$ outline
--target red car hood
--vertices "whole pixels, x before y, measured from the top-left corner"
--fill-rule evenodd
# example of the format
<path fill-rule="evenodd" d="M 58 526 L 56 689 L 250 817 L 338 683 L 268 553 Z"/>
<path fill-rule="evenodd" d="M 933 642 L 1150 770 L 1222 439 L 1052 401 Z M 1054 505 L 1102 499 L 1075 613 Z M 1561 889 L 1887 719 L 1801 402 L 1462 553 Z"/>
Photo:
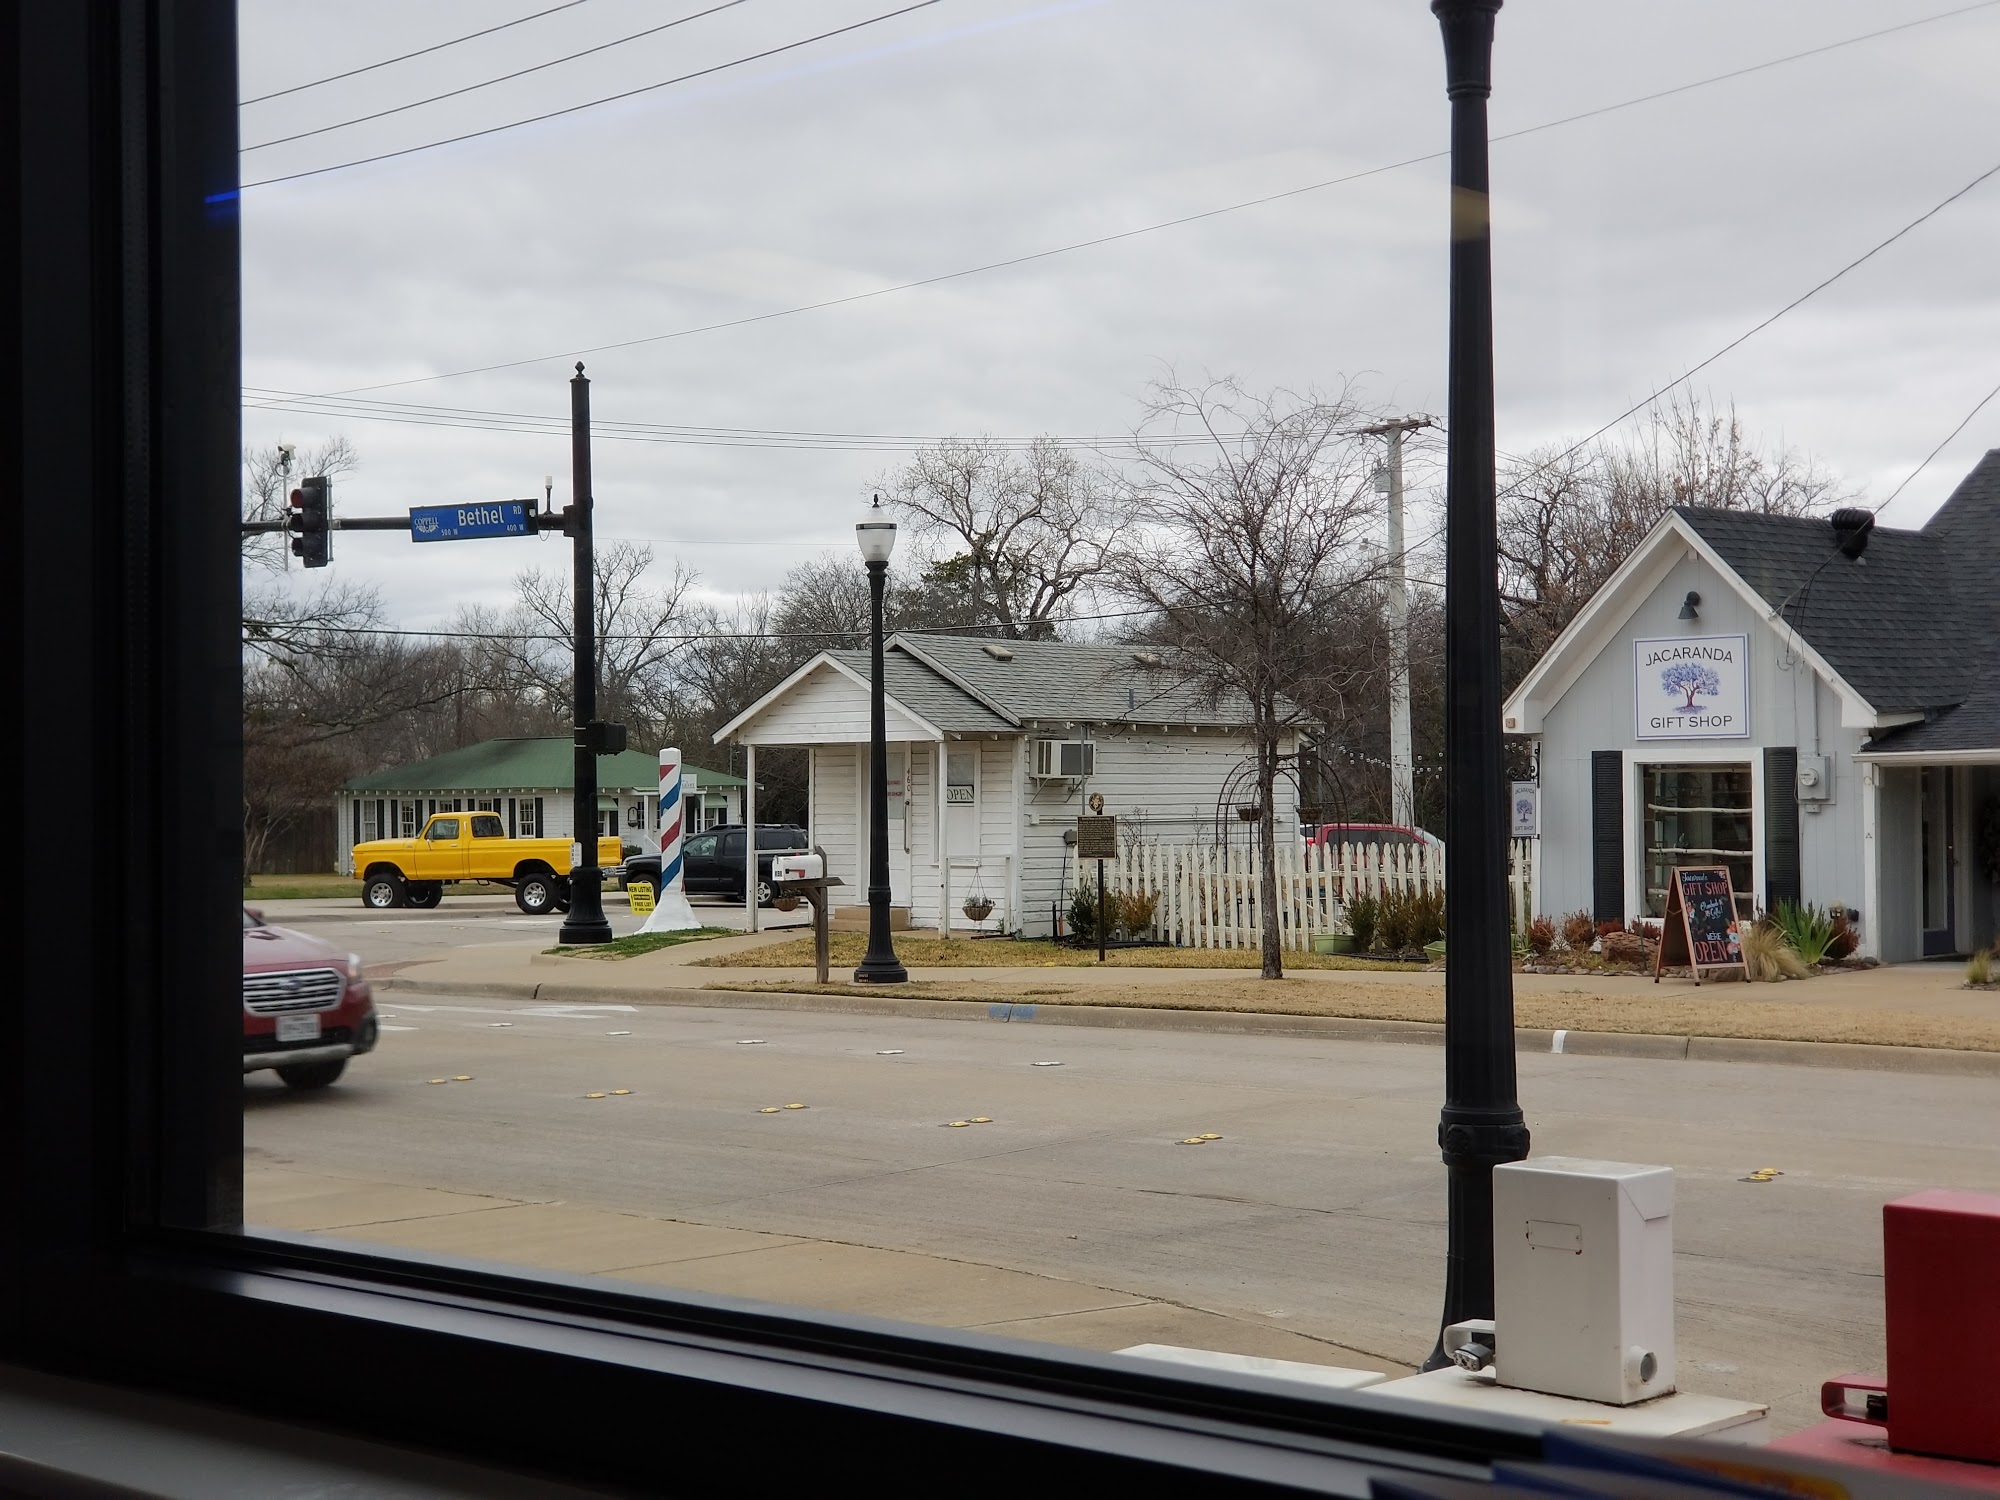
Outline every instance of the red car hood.
<path fill-rule="evenodd" d="M 256 928 L 245 928 L 243 935 L 243 968 L 245 973 L 311 967 L 330 967 L 345 970 L 346 954 L 328 943 L 304 933 L 278 926 L 268 925 Z"/>

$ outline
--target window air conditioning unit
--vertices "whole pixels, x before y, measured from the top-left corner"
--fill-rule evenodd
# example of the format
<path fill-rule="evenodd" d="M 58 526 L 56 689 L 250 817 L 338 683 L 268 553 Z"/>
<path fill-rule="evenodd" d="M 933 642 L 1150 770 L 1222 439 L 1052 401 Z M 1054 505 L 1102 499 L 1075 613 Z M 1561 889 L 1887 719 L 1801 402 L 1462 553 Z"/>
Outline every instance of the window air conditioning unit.
<path fill-rule="evenodd" d="M 1033 776 L 1042 779 L 1079 779 L 1094 775 L 1094 743 L 1089 741 L 1041 739 L 1034 742 Z"/>

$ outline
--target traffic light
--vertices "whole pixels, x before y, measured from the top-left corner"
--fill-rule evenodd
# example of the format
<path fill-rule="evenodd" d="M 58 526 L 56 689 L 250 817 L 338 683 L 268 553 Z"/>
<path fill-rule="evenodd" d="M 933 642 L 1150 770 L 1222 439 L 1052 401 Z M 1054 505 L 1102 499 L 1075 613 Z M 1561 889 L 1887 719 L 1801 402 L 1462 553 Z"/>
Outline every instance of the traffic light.
<path fill-rule="evenodd" d="M 296 514 L 297 532 L 292 541 L 293 554 L 302 558 L 305 568 L 327 567 L 331 557 L 330 536 L 332 516 L 332 484 L 329 476 L 313 476 L 304 479 L 300 488 L 291 492 L 290 501 Z"/>

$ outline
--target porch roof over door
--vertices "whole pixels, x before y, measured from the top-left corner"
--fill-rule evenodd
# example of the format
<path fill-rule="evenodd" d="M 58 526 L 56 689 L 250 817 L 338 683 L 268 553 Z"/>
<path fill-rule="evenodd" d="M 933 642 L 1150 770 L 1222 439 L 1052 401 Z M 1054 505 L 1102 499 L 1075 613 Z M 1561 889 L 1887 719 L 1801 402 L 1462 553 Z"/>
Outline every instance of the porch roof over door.
<path fill-rule="evenodd" d="M 715 741 L 767 746 L 803 746 L 867 742 L 870 736 L 868 660 L 862 653 L 826 652 L 815 657 L 714 735 Z M 1018 729 L 983 704 L 897 651 L 885 655 L 886 730 L 889 741 L 933 741 L 968 734 L 1019 733 Z"/>

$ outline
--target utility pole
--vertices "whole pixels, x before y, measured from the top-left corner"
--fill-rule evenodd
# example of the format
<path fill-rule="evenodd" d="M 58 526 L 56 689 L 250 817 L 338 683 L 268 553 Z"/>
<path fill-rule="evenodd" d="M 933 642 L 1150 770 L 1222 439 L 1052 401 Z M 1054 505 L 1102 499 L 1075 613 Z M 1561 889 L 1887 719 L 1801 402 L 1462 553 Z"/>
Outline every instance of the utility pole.
<path fill-rule="evenodd" d="M 1406 433 L 1434 425 L 1433 419 L 1422 414 L 1394 419 L 1360 429 L 1363 433 L 1387 436 L 1388 454 L 1385 469 L 1388 516 L 1387 540 L 1389 556 L 1388 605 L 1390 644 L 1389 716 L 1390 720 L 1391 823 L 1408 828 L 1416 827 L 1410 699 L 1410 657 L 1408 615 L 1408 590 L 1404 522 L 1403 441 Z"/>

